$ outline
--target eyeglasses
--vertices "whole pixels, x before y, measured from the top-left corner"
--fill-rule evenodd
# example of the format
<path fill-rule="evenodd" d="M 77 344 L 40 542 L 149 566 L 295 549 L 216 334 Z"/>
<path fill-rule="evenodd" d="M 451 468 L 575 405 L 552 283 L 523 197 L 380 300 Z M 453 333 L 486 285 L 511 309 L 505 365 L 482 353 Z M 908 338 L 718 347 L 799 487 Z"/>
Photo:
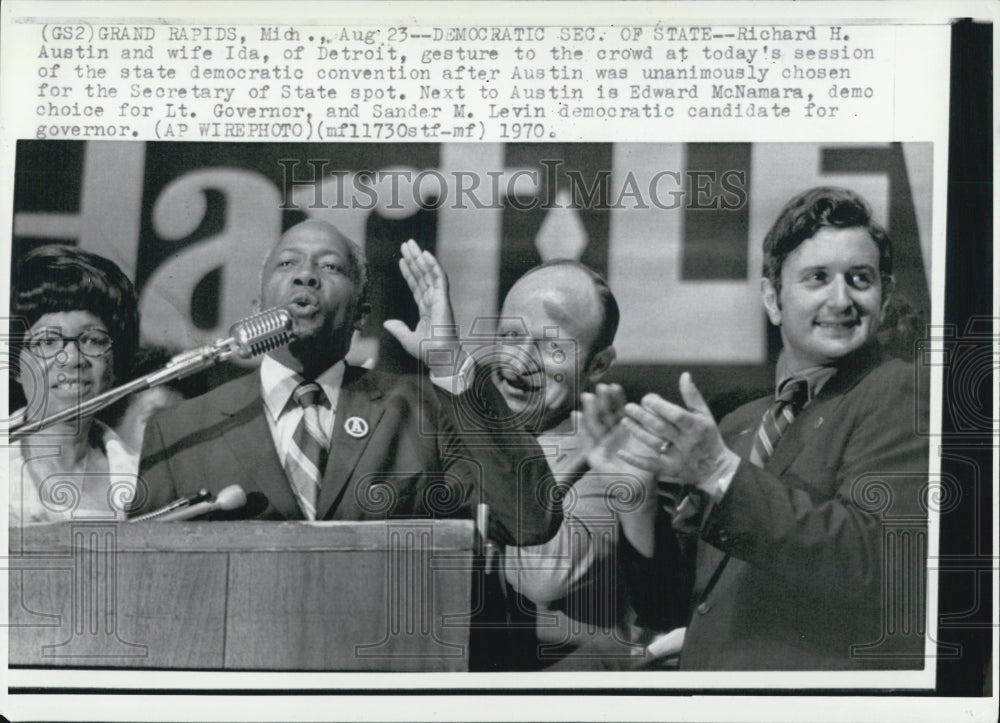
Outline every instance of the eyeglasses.
<path fill-rule="evenodd" d="M 55 330 L 45 330 L 38 336 L 27 341 L 26 345 L 28 349 L 37 355 L 48 358 L 53 357 L 63 351 L 67 343 L 74 342 L 82 355 L 89 357 L 100 357 L 105 355 L 111 350 L 113 342 L 107 332 L 97 329 L 90 329 L 76 336 L 64 336 Z"/>

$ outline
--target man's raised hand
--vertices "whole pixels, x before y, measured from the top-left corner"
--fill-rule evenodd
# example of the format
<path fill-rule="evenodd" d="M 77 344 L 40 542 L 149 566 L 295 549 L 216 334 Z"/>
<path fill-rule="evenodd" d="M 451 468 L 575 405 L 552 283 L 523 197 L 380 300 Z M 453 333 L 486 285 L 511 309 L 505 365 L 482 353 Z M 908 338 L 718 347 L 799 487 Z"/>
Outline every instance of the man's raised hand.
<path fill-rule="evenodd" d="M 411 239 L 401 244 L 400 270 L 410 289 L 418 308 L 420 319 L 415 329 L 409 329 L 405 323 L 396 319 L 386 320 L 382 326 L 396 338 L 407 352 L 422 361 L 435 376 L 450 376 L 456 374 L 459 349 L 459 338 L 449 295 L 447 277 L 432 253 L 420 249 L 415 240 Z"/>

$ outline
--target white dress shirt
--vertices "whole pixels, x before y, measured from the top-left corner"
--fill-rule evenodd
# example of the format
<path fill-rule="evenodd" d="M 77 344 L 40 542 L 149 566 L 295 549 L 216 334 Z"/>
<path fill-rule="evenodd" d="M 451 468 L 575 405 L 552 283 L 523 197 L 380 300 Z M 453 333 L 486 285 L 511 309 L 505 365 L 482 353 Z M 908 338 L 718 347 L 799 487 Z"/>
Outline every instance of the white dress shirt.
<path fill-rule="evenodd" d="M 260 368 L 261 388 L 268 423 L 280 463 L 284 465 L 286 455 L 295 431 L 303 415 L 303 410 L 292 398 L 293 390 L 305 380 L 302 376 L 268 355 L 264 357 Z M 313 380 L 322 387 L 330 406 L 321 405 L 319 411 L 320 427 L 328 442 L 332 439 L 339 396 L 347 364 L 342 359 Z M 465 378 L 460 375 L 431 378 L 432 384 L 451 394 L 459 394 L 468 386 Z M 331 450 L 331 460 L 337 451 Z"/>
<path fill-rule="evenodd" d="M 284 466 L 285 458 L 295 431 L 303 415 L 303 410 L 291 395 L 296 387 L 305 380 L 301 375 L 269 356 L 265 356 L 260 369 L 262 397 L 264 402 L 268 424 L 280 462 Z M 346 366 L 342 359 L 313 380 L 323 389 L 329 404 L 320 405 L 319 412 L 320 427 L 327 441 L 332 439 L 338 399 Z"/>

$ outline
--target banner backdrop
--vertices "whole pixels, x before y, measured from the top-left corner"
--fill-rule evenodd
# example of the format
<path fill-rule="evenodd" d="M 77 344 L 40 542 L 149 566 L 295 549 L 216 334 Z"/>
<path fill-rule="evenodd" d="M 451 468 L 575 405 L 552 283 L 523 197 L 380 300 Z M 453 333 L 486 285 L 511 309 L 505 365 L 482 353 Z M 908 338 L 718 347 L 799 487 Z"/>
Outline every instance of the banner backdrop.
<path fill-rule="evenodd" d="M 449 275 L 455 309 L 464 334 L 489 332 L 506 290 L 524 271 L 546 259 L 576 257 L 606 276 L 621 306 L 622 321 L 615 344 L 619 360 L 610 379 L 624 384 L 632 399 L 653 390 L 675 400 L 677 374 L 688 368 L 707 397 L 726 393 L 714 408 L 718 415 L 741 399 L 770 387 L 779 340 L 766 321 L 759 294 L 762 239 L 787 199 L 814 185 L 846 185 L 866 197 L 888 229 L 895 248 L 897 286 L 920 311 L 929 312 L 932 144 L 504 144 L 306 144 L 31 141 L 17 143 L 12 266 L 25 251 L 41 243 L 66 242 L 112 258 L 135 280 L 140 297 L 143 342 L 177 351 L 224 336 L 229 326 L 252 311 L 262 259 L 282 230 L 308 217 L 329 221 L 364 247 L 370 264 L 372 317 L 365 331 L 356 337 L 349 360 L 392 370 L 412 370 L 414 364 L 380 326 L 387 317 L 416 322 L 416 309 L 396 265 L 400 243 L 409 237 L 436 254 Z M 242 370 L 216 371 L 213 381 Z"/>

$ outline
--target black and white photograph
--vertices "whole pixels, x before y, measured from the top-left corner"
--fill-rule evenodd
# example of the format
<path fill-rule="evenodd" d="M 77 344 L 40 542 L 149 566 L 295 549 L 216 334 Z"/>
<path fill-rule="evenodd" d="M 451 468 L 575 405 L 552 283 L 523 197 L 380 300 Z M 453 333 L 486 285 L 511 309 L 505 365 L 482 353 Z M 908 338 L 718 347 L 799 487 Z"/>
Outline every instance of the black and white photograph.
<path fill-rule="evenodd" d="M 913 360 L 929 310 L 931 147 L 925 144 L 774 144 L 298 145 L 23 141 L 18 153 L 12 291 L 24 416 L 11 469 L 11 516 L 29 553 L 33 523 L 148 518 L 125 534 L 151 546 L 148 527 L 187 501 L 187 519 L 340 521 L 466 519 L 485 506 L 489 570 L 437 571 L 433 547 L 405 565 L 428 564 L 407 590 L 392 566 L 367 570 L 372 589 L 347 591 L 320 553 L 303 553 L 299 582 L 309 594 L 282 614 L 273 591 L 293 585 L 293 555 L 260 555 L 287 545 L 257 526 L 227 555 L 210 556 L 201 537 L 188 556 L 167 538 L 147 554 L 120 555 L 114 610 L 76 612 L 117 618 L 98 638 L 147 650 L 121 662 L 151 668 L 430 670 L 468 663 L 470 670 L 621 669 L 655 664 L 657 634 L 688 626 L 709 636 L 698 670 L 922 668 L 928 441 L 927 375 Z M 93 658 L 60 655 L 59 640 L 73 630 L 33 625 L 17 617 L 40 610 L 28 573 L 24 573 L 12 644 L 29 664 L 114 663 L 115 656 L 95 647 Z M 359 651 L 415 613 L 423 624 L 453 620 L 426 652 L 370 658 Z M 138 392 L 84 417 L 45 420 L 137 380 Z M 324 390 L 312 438 L 297 407 L 303 383 Z M 196 363 L 212 369 L 156 384 L 203 346 Z M 75 208 L 80 235 L 67 240 L 49 235 Z M 81 448 L 64 457 L 42 452 L 71 434 Z M 786 403 L 783 391 L 799 376 L 820 379 Z M 123 608 L 131 574 L 150 598 Z M 434 526 L 403 527 L 419 546 L 434 541 Z M 463 587 L 462 608 L 447 608 L 448 586 Z M 277 644 L 260 628 L 271 623 L 287 635 Z M 415 605 L 428 588 L 436 594 L 428 611 Z M 375 626 L 341 637 L 362 616 Z M 780 470 L 764 475 L 771 454 L 780 450 Z M 240 505 L 216 507 L 235 486 Z M 360 528 L 385 543 L 385 526 Z M 240 541 L 245 533 L 229 524 L 224 537 Z M 797 443 L 776 443 L 787 427 Z M 166 590 L 159 564 L 173 571 Z M 453 621 L 469 612 L 467 631 Z"/>
<path fill-rule="evenodd" d="M 875 22 L 743 22 L 504 24 L 500 22 L 374 25 L 356 8 L 358 22 L 117 21 L 88 16 L 39 26 L 27 75 L 1 69 L 8 86 L 31 90 L 17 123 L 4 128 L 7 310 L 3 339 L 7 504 L 5 683 L 14 720 L 77 719 L 69 700 L 98 700 L 112 718 L 146 699 L 177 709 L 145 708 L 141 719 L 196 719 L 201 698 L 211 719 L 282 717 L 279 699 L 304 719 L 430 716 L 450 698 L 463 703 L 445 719 L 532 718 L 531 695 L 558 719 L 770 719 L 807 705 L 803 719 L 824 718 L 823 699 L 844 705 L 849 720 L 890 719 L 961 696 L 987 701 L 995 695 L 992 447 L 996 326 L 986 187 L 968 146 L 980 117 L 941 106 L 912 119 L 920 84 L 898 64 L 919 50 L 878 47 Z M 960 36 L 982 49 L 983 34 L 951 31 L 952 94 L 962 91 Z M 948 37 L 916 22 L 905 32 Z M 927 52 L 949 60 L 948 43 Z"/>

